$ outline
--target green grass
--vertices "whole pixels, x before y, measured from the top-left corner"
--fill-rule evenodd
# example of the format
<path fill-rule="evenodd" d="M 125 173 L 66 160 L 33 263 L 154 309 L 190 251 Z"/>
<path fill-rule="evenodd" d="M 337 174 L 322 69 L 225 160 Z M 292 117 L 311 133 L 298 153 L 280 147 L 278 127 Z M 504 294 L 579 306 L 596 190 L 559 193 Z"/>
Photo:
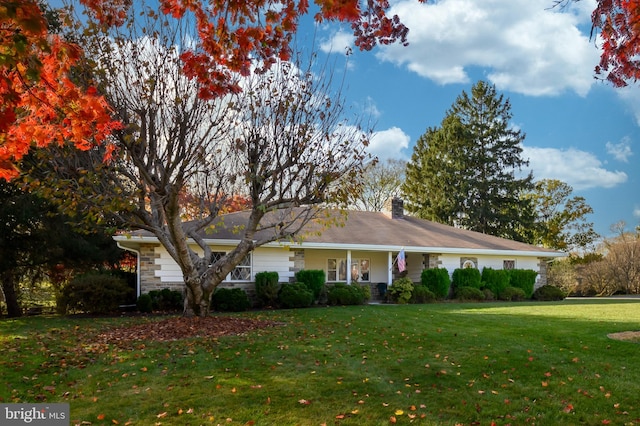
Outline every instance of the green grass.
<path fill-rule="evenodd" d="M 192 339 L 167 343 L 137 342 L 129 349 L 90 344 L 100 329 L 151 319 L 121 318 L 102 319 L 45 317 L 0 321 L 0 402 L 69 402 L 73 423 L 156 425 L 190 425 L 211 424 L 234 425 L 354 425 L 401 424 L 560 425 L 640 424 L 640 344 L 609 339 L 606 334 L 640 329 L 640 300 L 571 300 L 554 303 L 507 303 L 359 306 L 246 313 L 242 315 L 282 321 L 285 325 L 238 336 L 215 339 Z"/>

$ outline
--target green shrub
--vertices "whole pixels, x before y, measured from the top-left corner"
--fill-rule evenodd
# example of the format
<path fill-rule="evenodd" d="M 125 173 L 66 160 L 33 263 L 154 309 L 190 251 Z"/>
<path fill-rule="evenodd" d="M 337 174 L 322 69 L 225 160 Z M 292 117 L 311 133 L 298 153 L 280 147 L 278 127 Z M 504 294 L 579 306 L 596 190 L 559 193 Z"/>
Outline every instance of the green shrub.
<path fill-rule="evenodd" d="M 388 289 L 389 295 L 392 301 L 400 304 L 404 304 L 408 303 L 411 298 L 412 293 L 414 288 L 413 282 L 407 277 L 396 279 Z"/>
<path fill-rule="evenodd" d="M 510 280 L 510 276 L 508 270 L 493 270 L 495 269 L 484 267 L 481 276 L 481 289 L 489 289 L 495 297 L 499 297 L 500 293 L 509 286 Z"/>
<path fill-rule="evenodd" d="M 227 289 L 229 288 L 218 288 L 213 295 L 211 303 L 214 310 L 222 312 L 241 312 L 247 310 L 251 305 L 247 295 L 245 291 L 239 288 Z"/>
<path fill-rule="evenodd" d="M 462 301 L 472 300 L 473 301 L 478 301 L 485 300 L 485 294 L 479 288 L 467 286 L 462 286 L 464 287 L 457 288 L 455 292 L 455 298 Z"/>
<path fill-rule="evenodd" d="M 533 299 L 541 301 L 556 301 L 563 300 L 567 295 L 559 288 L 555 286 L 551 285 L 544 285 L 535 290 L 533 294 Z"/>
<path fill-rule="evenodd" d="M 366 300 L 366 288 L 357 284 L 349 285 L 342 283 L 337 283 L 328 287 L 327 294 L 327 300 L 330 305 L 362 305 Z"/>
<path fill-rule="evenodd" d="M 416 285 L 413 290 L 411 298 L 408 303 L 416 304 L 429 303 L 433 302 L 437 300 L 437 296 L 427 286 L 423 285 Z"/>
<path fill-rule="evenodd" d="M 484 294 L 485 296 L 485 300 L 490 301 L 491 301 L 495 300 L 495 296 L 493 292 L 488 288 L 485 288 L 481 290 Z"/>
<path fill-rule="evenodd" d="M 360 284 L 362 285 L 355 284 L 351 284 L 358 286 L 363 295 L 364 299 L 364 302 L 368 302 L 371 298 L 371 288 L 369 284 L 368 283 L 366 284 Z"/>
<path fill-rule="evenodd" d="M 64 287 L 58 299 L 58 311 L 64 313 L 71 311 L 91 313 L 92 314 L 101 314 L 117 312 L 120 305 L 131 299 L 131 290 L 125 281 L 110 274 L 100 273 L 90 273 L 75 278 Z"/>
<path fill-rule="evenodd" d="M 136 304 L 138 311 L 142 313 L 148 313 L 152 312 L 152 300 L 149 294 L 143 294 L 138 297 Z"/>
<path fill-rule="evenodd" d="M 314 297 L 312 293 L 304 283 L 293 283 L 291 284 L 283 284 L 280 288 L 278 298 L 279 305 L 284 308 L 302 308 L 311 306 Z"/>
<path fill-rule="evenodd" d="M 531 298 L 533 293 L 535 282 L 537 276 L 537 272 L 532 270 L 517 269 L 513 269 L 508 271 L 510 278 L 510 286 L 519 288 L 523 290 L 525 294 L 525 298 Z"/>
<path fill-rule="evenodd" d="M 499 298 L 500 300 L 511 301 L 521 301 L 525 299 L 526 295 L 524 291 L 520 288 L 509 286 L 502 292 Z"/>
<path fill-rule="evenodd" d="M 184 305 L 182 293 L 180 291 L 172 290 L 166 288 L 161 290 L 153 290 L 148 293 L 152 302 L 152 309 L 155 311 L 161 311 L 165 312 L 182 310 Z"/>
<path fill-rule="evenodd" d="M 317 301 L 320 297 L 325 289 L 325 282 L 326 282 L 324 270 L 301 270 L 295 273 L 296 282 L 304 283 L 311 292 L 312 292 L 313 296 L 313 301 Z"/>
<path fill-rule="evenodd" d="M 480 289 L 481 285 L 481 274 L 477 269 L 473 268 L 459 268 L 455 269 L 452 275 L 452 284 L 454 291 L 462 287 L 471 287 L 475 288 Z"/>
<path fill-rule="evenodd" d="M 279 286 L 279 276 L 277 272 L 260 272 L 255 274 L 255 281 L 256 297 L 259 305 L 265 307 L 273 307 L 277 306 Z"/>
<path fill-rule="evenodd" d="M 430 268 L 422 271 L 421 276 L 421 284 L 426 287 L 438 298 L 443 299 L 447 297 L 449 293 L 451 280 L 447 269 L 443 268 Z"/>

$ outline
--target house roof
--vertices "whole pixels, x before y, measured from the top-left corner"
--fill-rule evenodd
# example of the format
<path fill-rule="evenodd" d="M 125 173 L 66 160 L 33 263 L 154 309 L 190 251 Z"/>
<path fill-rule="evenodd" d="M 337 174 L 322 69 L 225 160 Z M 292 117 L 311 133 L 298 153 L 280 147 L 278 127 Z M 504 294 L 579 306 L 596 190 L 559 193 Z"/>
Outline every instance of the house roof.
<path fill-rule="evenodd" d="M 300 240 L 271 243 L 270 245 L 286 245 L 310 248 L 335 248 L 355 250 L 384 251 L 398 251 L 402 249 L 409 252 L 455 253 L 478 254 L 515 254 L 542 257 L 563 257 L 565 253 L 557 251 L 476 232 L 457 228 L 422 219 L 406 216 L 399 218 L 392 218 L 387 214 L 379 212 L 349 211 L 345 217 L 336 212 L 329 212 L 329 217 L 336 219 L 338 224 L 325 227 L 316 223 L 305 226 L 305 232 Z M 203 236 L 209 243 L 226 244 L 233 244 L 240 239 L 242 226 L 247 222 L 249 212 L 238 212 L 222 215 L 219 220 L 224 225 L 218 225 L 211 231 L 206 232 Z M 156 239 L 149 232 L 139 231 L 128 237 L 116 237 L 116 240 L 124 242 L 139 239 L 150 241 Z"/>

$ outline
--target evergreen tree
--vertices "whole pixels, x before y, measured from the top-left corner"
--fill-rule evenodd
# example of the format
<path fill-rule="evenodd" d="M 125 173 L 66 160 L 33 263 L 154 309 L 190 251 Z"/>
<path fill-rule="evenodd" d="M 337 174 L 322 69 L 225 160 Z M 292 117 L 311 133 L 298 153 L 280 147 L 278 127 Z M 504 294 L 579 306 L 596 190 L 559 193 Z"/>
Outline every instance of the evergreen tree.
<path fill-rule="evenodd" d="M 413 155 L 407 166 L 407 179 L 402 188 L 407 202 L 406 206 L 409 211 L 424 218 L 492 235 L 521 240 L 530 240 L 525 231 L 533 222 L 533 213 L 530 201 L 520 195 L 532 188 L 532 174 L 519 179 L 514 174 L 529 163 L 521 157 L 521 144 L 525 137 L 522 132 L 511 127 L 511 105 L 508 99 L 496 93 L 496 87 L 481 81 L 472 87 L 470 96 L 464 91 L 455 101 L 438 128 L 429 128 L 416 144 Z"/>

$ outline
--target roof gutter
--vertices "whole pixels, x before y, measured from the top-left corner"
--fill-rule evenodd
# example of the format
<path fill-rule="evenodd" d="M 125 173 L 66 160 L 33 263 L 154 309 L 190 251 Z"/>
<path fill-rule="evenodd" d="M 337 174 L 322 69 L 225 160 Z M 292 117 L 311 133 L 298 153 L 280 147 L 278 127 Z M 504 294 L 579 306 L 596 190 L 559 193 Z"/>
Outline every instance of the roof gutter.
<path fill-rule="evenodd" d="M 501 249 L 486 249 L 439 247 L 407 246 L 387 245 L 354 244 L 303 242 L 298 243 L 289 241 L 283 242 L 276 241 L 263 245 L 266 247 L 286 247 L 310 249 L 323 249 L 373 251 L 378 252 L 398 252 L 403 249 L 406 253 L 414 252 L 418 253 L 426 251 L 441 254 L 499 255 L 506 256 L 513 256 L 515 251 L 519 255 L 536 257 L 553 258 L 566 257 L 567 253 L 556 251 L 548 251 Z M 156 237 L 148 236 L 114 236 L 114 239 L 119 242 L 150 243 L 160 243 Z M 204 239 L 205 242 L 212 245 L 236 245 L 241 241 L 233 239 Z M 190 238 L 189 243 L 196 244 Z"/>

